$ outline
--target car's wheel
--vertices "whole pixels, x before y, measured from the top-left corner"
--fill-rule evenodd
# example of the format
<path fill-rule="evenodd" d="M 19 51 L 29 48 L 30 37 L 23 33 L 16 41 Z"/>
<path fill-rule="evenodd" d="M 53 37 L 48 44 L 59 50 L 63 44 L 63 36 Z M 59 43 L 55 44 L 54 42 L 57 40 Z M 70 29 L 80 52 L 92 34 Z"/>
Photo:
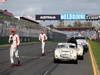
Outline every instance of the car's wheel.
<path fill-rule="evenodd" d="M 89 47 L 85 48 L 85 52 L 87 53 L 88 52 L 88 48 Z"/>
<path fill-rule="evenodd" d="M 83 60 L 84 58 L 84 56 L 78 56 L 79 61 L 80 60 Z"/>
<path fill-rule="evenodd" d="M 76 60 L 78 59 L 74 60 L 74 64 L 78 64 L 78 60 Z"/>
<path fill-rule="evenodd" d="M 86 45 L 85 44 L 84 49 L 85 53 L 89 52 L 88 51 L 88 46 Z"/>
<path fill-rule="evenodd" d="M 83 55 L 85 55 L 85 49 L 83 52 Z"/>
<path fill-rule="evenodd" d="M 81 56 L 81 60 L 85 59 L 84 58 L 84 56 Z"/>
<path fill-rule="evenodd" d="M 54 63 L 58 63 L 58 59 L 55 59 L 54 57 Z"/>

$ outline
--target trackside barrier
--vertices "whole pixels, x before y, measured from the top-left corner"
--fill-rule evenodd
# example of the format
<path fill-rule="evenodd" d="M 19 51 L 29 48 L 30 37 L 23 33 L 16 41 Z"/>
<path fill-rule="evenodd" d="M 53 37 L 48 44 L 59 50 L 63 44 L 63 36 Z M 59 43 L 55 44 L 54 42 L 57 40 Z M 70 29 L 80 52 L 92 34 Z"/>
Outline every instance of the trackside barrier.
<path fill-rule="evenodd" d="M 48 41 L 61 42 L 66 42 L 66 35 L 61 31 L 59 31 L 54 29 L 52 30 L 51 30 L 47 32 L 48 40 Z M 21 42 L 30 42 L 39 41 L 38 37 L 22 37 L 24 36 L 20 37 Z M 10 38 L 7 36 L 0 36 L 0 44 L 8 44 L 8 39 Z"/>
<path fill-rule="evenodd" d="M 47 32 L 48 40 L 52 41 L 61 42 L 66 42 L 66 36 L 63 32 L 58 30 L 53 29 L 51 30 L 50 30 Z"/>
<path fill-rule="evenodd" d="M 34 37 L 20 37 L 21 42 L 27 42 L 38 41 L 38 38 Z M 8 41 L 9 37 L 7 36 L 5 37 L 0 37 L 0 44 L 8 44 Z"/>

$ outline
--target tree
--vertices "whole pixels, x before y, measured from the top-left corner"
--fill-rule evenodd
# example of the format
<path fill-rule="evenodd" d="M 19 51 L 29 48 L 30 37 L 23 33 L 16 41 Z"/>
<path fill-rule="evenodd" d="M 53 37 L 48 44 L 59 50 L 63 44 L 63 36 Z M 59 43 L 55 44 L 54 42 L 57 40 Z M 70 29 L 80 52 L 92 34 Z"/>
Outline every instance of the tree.
<path fill-rule="evenodd" d="M 84 27 L 92 27 L 92 22 L 85 22 L 81 25 Z"/>
<path fill-rule="evenodd" d="M 81 27 L 82 25 L 82 24 L 79 20 L 74 22 L 74 26 L 72 27 Z"/>
<path fill-rule="evenodd" d="M 68 24 L 67 27 L 72 27 L 72 25 Z"/>
<path fill-rule="evenodd" d="M 66 25 L 65 25 L 63 20 L 61 20 L 57 23 L 59 24 L 55 27 L 60 28 L 64 28 L 68 26 Z"/>

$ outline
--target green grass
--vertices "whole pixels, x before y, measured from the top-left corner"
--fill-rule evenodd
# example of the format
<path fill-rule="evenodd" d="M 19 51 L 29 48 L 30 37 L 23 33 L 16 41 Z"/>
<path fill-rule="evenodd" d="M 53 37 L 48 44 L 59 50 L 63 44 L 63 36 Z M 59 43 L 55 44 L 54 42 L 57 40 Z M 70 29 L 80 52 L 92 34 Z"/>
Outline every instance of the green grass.
<path fill-rule="evenodd" d="M 97 64 L 99 68 L 100 71 L 100 42 L 95 42 L 94 41 L 90 42 L 90 43 L 92 47 L 93 53 L 95 57 Z"/>

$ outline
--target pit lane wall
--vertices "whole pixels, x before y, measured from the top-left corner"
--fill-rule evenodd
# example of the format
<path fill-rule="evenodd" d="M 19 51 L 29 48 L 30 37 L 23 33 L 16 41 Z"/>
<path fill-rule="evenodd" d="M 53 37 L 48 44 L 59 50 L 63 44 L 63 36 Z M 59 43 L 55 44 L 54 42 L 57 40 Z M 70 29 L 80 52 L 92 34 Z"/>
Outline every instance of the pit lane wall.
<path fill-rule="evenodd" d="M 66 34 L 64 34 L 64 32 L 54 29 L 48 29 L 47 33 L 48 39 L 48 40 L 52 41 L 61 42 L 66 42 Z"/>
<path fill-rule="evenodd" d="M 53 29 L 51 30 L 47 30 L 46 35 L 47 33 L 48 39 L 48 41 L 63 42 L 66 42 L 66 36 L 62 31 L 58 31 L 58 30 Z M 37 30 L 33 30 L 33 35 L 32 33 L 30 37 L 30 35 L 24 36 L 20 36 L 21 42 L 34 42 L 34 41 L 38 42 L 38 40 L 39 42 L 38 37 L 41 31 Z M 0 36 L 0 44 L 8 44 L 8 42 L 9 36 Z M 25 35 L 25 32 L 24 33 Z"/>

